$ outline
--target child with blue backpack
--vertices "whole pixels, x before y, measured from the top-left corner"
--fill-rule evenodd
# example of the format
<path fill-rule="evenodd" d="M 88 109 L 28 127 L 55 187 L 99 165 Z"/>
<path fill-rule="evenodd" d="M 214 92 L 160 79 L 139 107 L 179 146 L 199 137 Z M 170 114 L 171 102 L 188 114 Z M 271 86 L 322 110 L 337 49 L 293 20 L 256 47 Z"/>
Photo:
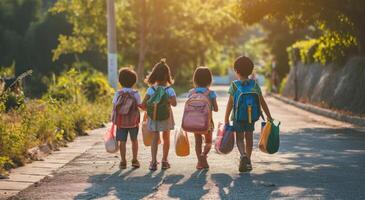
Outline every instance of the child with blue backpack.
<path fill-rule="evenodd" d="M 146 95 L 143 101 L 143 107 L 147 109 L 147 127 L 149 132 L 153 133 L 153 137 L 151 147 L 151 151 L 152 159 L 150 163 L 149 169 L 153 171 L 157 170 L 157 156 L 159 136 L 160 132 L 162 132 L 163 138 L 163 155 L 161 165 L 161 169 L 167 169 L 171 167 L 167 159 L 169 151 L 170 143 L 170 131 L 173 130 L 175 125 L 171 109 L 171 106 L 177 106 L 176 95 L 174 90 L 171 86 L 173 83 L 173 78 L 172 80 L 170 69 L 164 58 L 153 67 L 152 72 L 151 72 L 146 78 L 144 82 L 150 86 L 147 90 Z"/>
<path fill-rule="evenodd" d="M 231 84 L 228 92 L 230 95 L 227 105 L 225 116 L 225 123 L 229 125 L 231 112 L 232 112 L 233 127 L 236 133 L 236 144 L 241 156 L 240 158 L 239 171 L 242 172 L 251 171 L 252 169 L 251 156 L 253 144 L 253 134 L 255 123 L 260 117 L 264 118 L 261 111 L 261 107 L 266 115 L 268 121 L 272 120 L 270 112 L 259 86 L 255 80 L 249 78 L 253 71 L 254 67 L 253 62 L 248 57 L 240 56 L 234 61 L 234 70 L 239 80 L 234 80 Z"/>

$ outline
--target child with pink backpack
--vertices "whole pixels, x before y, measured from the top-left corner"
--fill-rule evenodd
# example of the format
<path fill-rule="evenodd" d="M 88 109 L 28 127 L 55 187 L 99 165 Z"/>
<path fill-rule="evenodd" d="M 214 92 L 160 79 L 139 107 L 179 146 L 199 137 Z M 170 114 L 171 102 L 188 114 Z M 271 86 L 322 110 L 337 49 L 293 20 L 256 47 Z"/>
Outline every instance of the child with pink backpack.
<path fill-rule="evenodd" d="M 198 169 L 209 169 L 209 165 L 207 161 L 207 155 L 211 149 L 212 141 L 212 131 L 214 130 L 214 126 L 212 118 L 212 111 L 218 112 L 218 107 L 216 99 L 217 96 L 215 92 L 209 89 L 212 81 L 212 74 L 208 67 L 198 67 L 194 73 L 193 80 L 195 88 L 191 89 L 188 96 L 188 99 L 185 105 L 184 113 L 182 123 L 182 127 L 185 131 L 189 132 L 193 132 L 195 137 L 195 148 L 196 154 L 198 161 L 196 167 Z M 203 150 L 202 148 L 203 138 L 205 143 Z"/>
<path fill-rule="evenodd" d="M 138 142 L 137 137 L 139 129 L 140 116 L 139 107 L 141 107 L 141 98 L 138 92 L 132 88 L 135 84 L 137 80 L 137 76 L 134 70 L 127 68 L 122 68 L 119 72 L 119 82 L 123 88 L 114 94 L 113 104 L 112 121 L 117 128 L 116 133 L 116 140 L 120 142 L 120 149 L 121 161 L 119 166 L 121 170 L 127 168 L 126 153 L 126 142 L 129 133 L 132 144 L 132 150 L 133 158 L 131 162 L 133 168 L 139 168 L 140 164 L 137 158 L 138 148 Z"/>

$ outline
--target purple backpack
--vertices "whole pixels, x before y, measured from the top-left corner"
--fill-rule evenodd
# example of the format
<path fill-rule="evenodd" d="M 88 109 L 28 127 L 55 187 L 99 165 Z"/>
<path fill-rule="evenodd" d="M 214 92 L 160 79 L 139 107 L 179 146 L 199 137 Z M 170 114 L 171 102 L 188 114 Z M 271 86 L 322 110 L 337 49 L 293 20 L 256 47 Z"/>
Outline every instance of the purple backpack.
<path fill-rule="evenodd" d="M 184 112 L 182 122 L 182 127 L 184 131 L 189 132 L 197 133 L 202 132 L 206 132 L 210 128 L 211 118 L 211 103 L 208 96 L 210 92 L 210 90 L 205 91 L 207 92 L 201 93 L 194 91 L 196 90 L 191 90 L 191 95 L 185 104 Z"/>

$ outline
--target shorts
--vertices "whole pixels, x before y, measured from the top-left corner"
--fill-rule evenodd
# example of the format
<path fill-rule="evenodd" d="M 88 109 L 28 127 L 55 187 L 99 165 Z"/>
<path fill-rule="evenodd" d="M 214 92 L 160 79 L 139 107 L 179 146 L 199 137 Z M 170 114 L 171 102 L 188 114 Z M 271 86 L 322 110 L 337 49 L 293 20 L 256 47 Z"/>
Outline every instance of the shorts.
<path fill-rule="evenodd" d="M 139 127 L 134 127 L 136 128 L 117 128 L 116 135 L 116 140 L 126 142 L 127 140 L 128 134 L 129 132 L 130 138 L 132 141 L 134 140 L 137 140 L 138 133 L 139 129 Z"/>
<path fill-rule="evenodd" d="M 255 128 L 255 123 L 253 122 L 254 123 L 249 123 L 235 122 L 234 120 L 233 125 L 234 131 L 237 133 L 249 132 L 253 132 Z"/>

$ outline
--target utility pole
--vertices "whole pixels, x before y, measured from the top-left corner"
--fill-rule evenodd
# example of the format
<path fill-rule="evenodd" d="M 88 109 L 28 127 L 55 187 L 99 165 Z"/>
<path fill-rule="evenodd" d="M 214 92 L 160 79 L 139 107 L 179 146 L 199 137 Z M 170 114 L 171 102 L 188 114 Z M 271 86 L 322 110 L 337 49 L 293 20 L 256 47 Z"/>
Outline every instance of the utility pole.
<path fill-rule="evenodd" d="M 110 85 L 116 90 L 118 86 L 117 73 L 117 65 L 118 67 L 117 58 L 117 46 L 116 33 L 115 12 L 115 0 L 106 0 L 107 6 L 107 27 L 108 47 L 108 80 Z"/>

